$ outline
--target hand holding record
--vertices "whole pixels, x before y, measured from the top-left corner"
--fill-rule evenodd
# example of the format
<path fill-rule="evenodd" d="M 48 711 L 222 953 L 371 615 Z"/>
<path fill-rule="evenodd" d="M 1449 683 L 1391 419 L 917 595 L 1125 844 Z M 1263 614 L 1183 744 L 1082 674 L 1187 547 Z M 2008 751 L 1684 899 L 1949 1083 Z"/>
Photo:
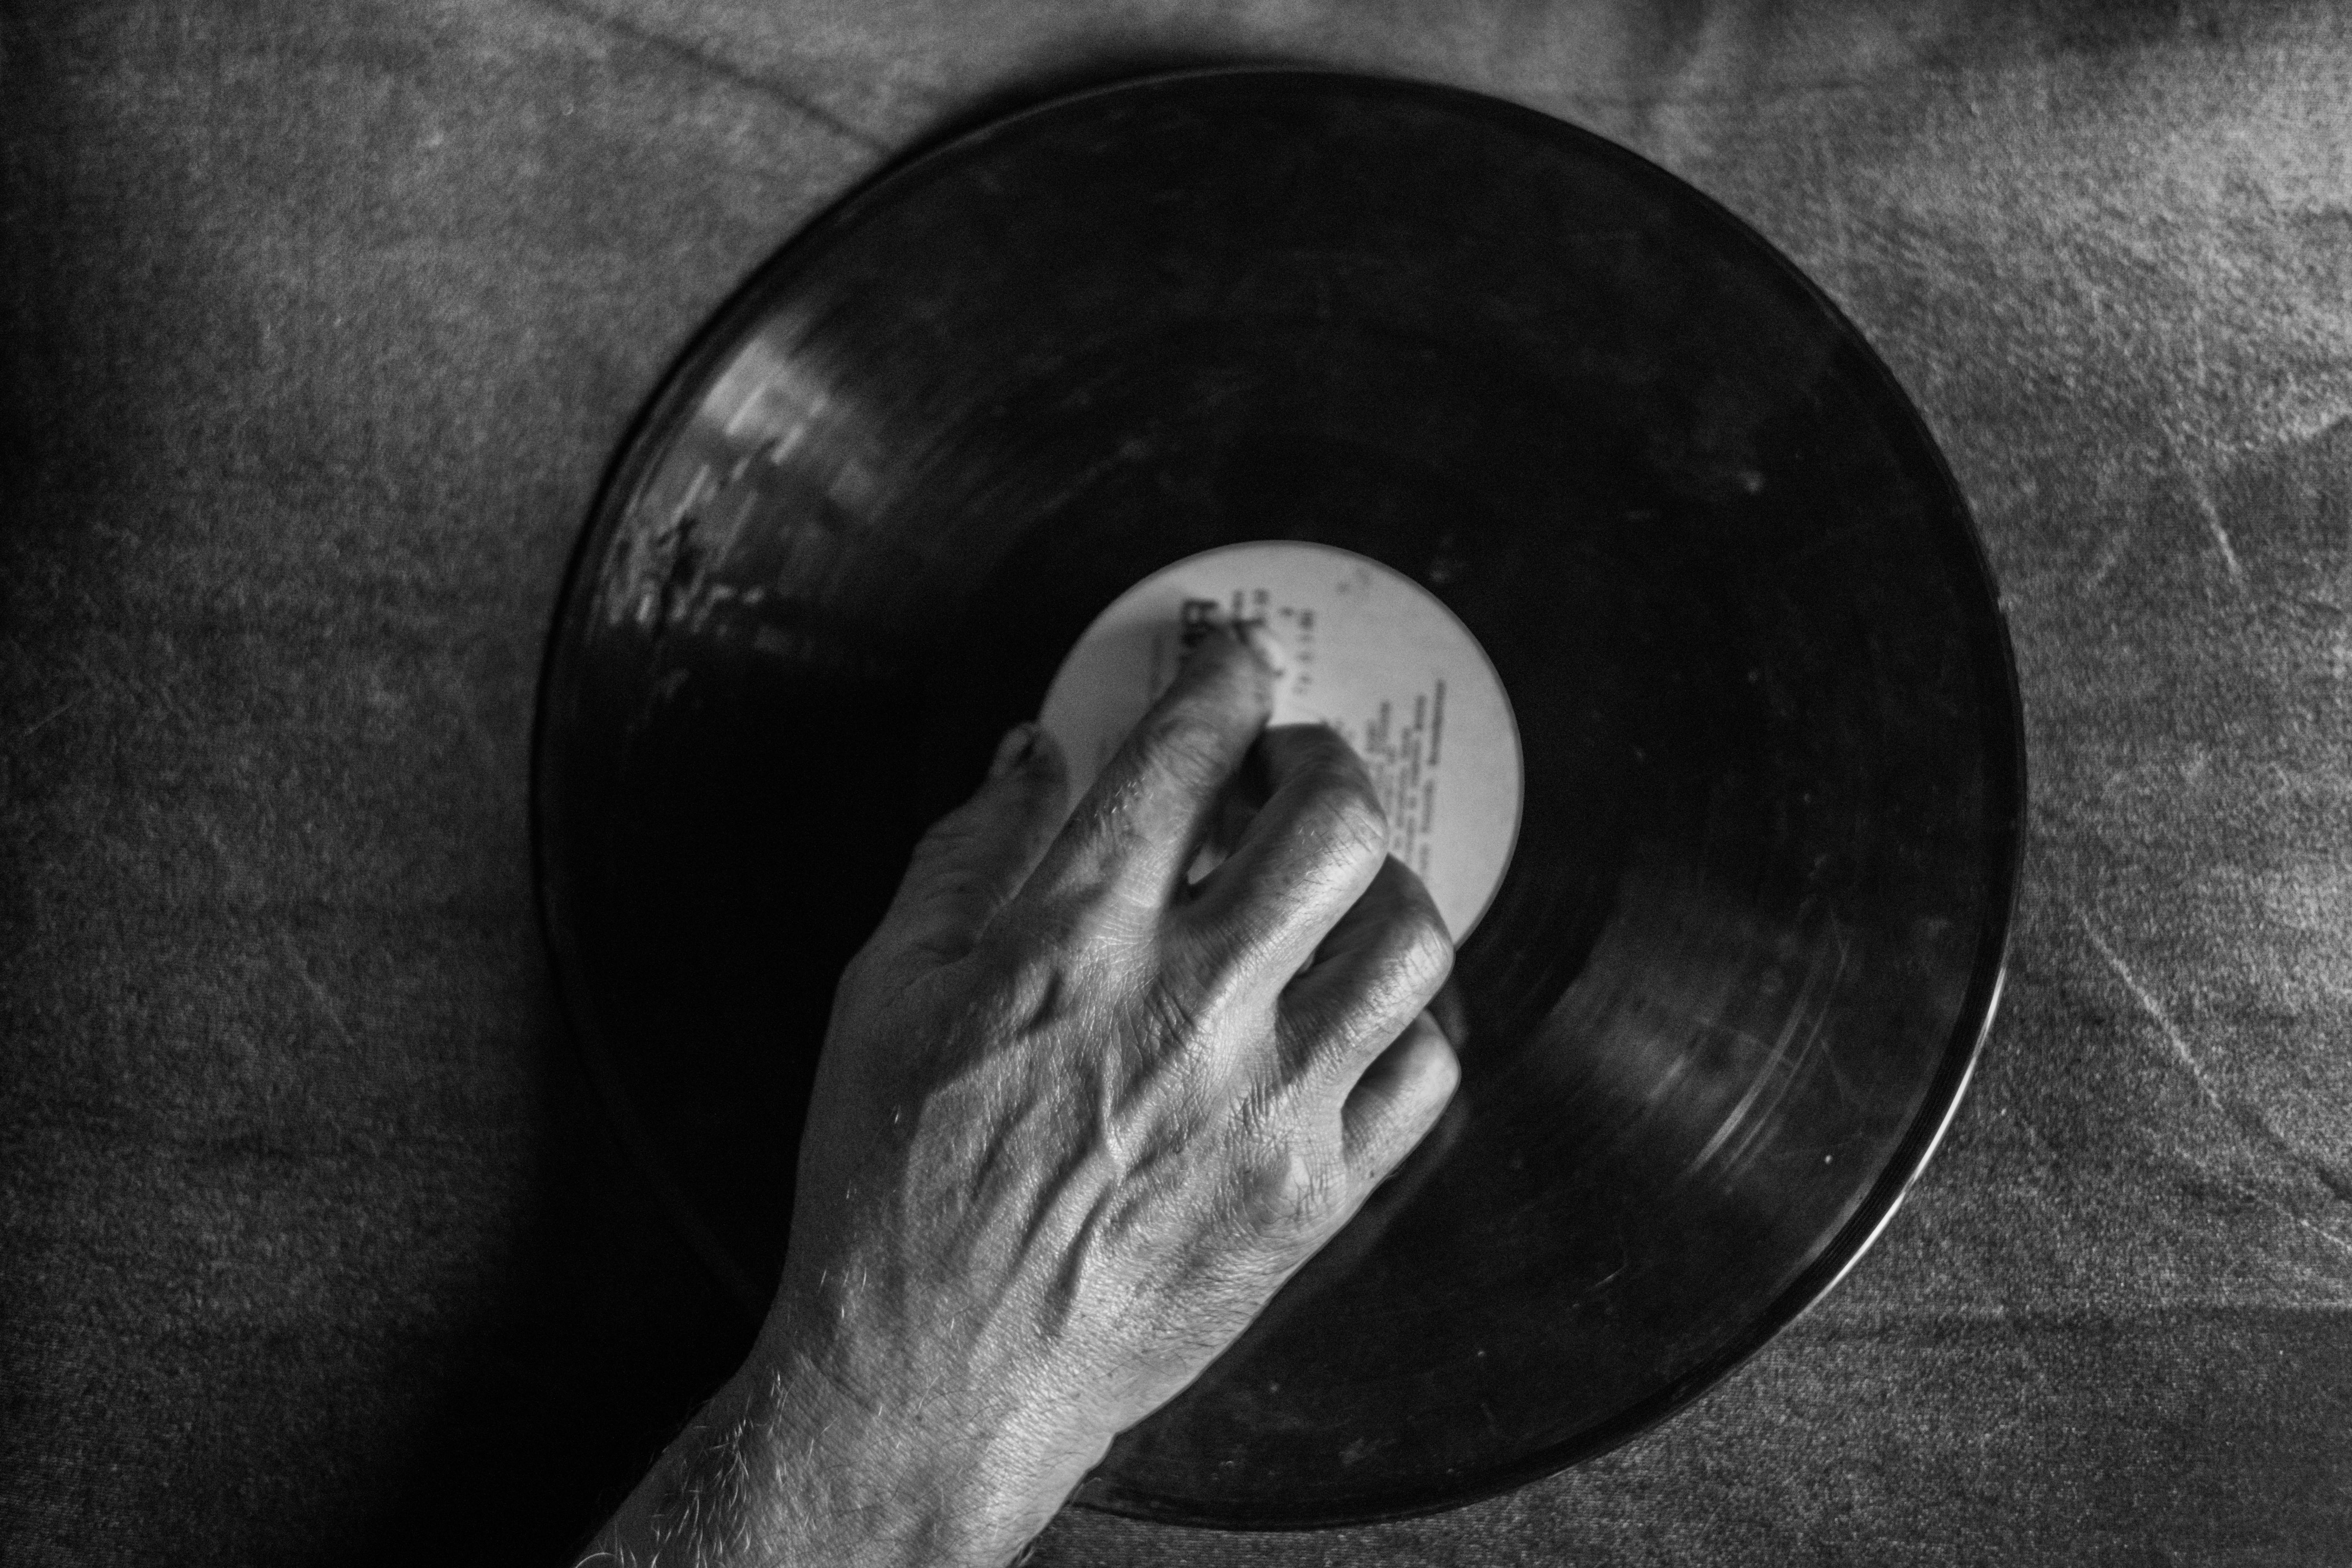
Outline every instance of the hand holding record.
<path fill-rule="evenodd" d="M 1009 734 L 982 790 L 926 837 L 882 925 L 843 977 L 811 1105 L 783 1279 L 754 1356 L 632 1497 L 599 1543 L 623 1562 L 677 1549 L 698 1562 L 1003 1563 L 1036 1532 L 1115 1438 L 1195 1378 L 1423 1135 L 1451 1095 L 1459 1073 L 1450 1046 L 1424 1011 L 1453 962 L 1445 928 L 1417 878 L 1386 855 L 1387 826 L 1360 760 L 1328 729 L 1266 726 L 1272 671 L 1233 630 L 1210 635 L 1066 822 L 1064 761 L 1035 726 Z M 1269 793 L 1225 858 L 1198 881 L 1187 872 L 1253 747 Z"/>

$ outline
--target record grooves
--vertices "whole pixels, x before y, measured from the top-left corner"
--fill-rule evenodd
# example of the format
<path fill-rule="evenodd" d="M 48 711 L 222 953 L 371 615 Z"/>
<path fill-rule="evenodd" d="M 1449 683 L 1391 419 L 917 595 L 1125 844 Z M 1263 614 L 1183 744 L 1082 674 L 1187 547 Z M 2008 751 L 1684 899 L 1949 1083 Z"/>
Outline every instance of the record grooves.
<path fill-rule="evenodd" d="M 2019 707 L 2005 630 L 1964 502 L 1915 410 L 1852 325 L 1778 253 L 1708 199 L 1620 148 L 1535 112 L 1445 88 L 1286 69 L 1160 77 L 1056 101 L 948 142 L 861 191 L 785 247 L 684 359 L 615 464 L 572 567 L 543 679 L 533 798 L 543 914 L 567 1009 L 605 1100 L 688 1225 L 755 1305 L 778 1268 L 802 1100 L 838 968 L 871 928 L 921 826 L 969 792 L 1000 731 L 1035 712 L 1066 653 L 1107 605 L 1171 562 L 1250 540 L 1300 540 L 1371 557 L 1434 595 L 1485 648 L 1518 718 L 1526 795 L 1517 852 L 1457 964 L 1465 1087 L 1431 1142 L 1200 1384 L 1120 1441 L 1079 1500 L 1193 1523 L 1295 1527 L 1388 1517 L 1465 1501 L 1599 1453 L 1695 1397 L 1829 1287 L 1882 1226 L 1956 1107 L 1999 988 L 2025 810 Z"/>

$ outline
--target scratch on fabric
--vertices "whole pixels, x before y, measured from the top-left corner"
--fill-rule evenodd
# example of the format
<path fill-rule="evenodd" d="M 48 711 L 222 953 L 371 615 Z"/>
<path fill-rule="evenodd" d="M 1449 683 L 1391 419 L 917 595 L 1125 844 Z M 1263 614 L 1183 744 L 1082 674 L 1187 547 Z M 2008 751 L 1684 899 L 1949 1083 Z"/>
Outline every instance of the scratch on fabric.
<path fill-rule="evenodd" d="M 2158 999 L 2141 984 L 2102 935 L 2083 910 L 2073 906 L 2073 911 L 2091 943 L 2146 1014 L 2156 1023 L 2161 1035 L 2212 1108 L 2227 1113 L 2227 1110 L 2204 1068 Z"/>

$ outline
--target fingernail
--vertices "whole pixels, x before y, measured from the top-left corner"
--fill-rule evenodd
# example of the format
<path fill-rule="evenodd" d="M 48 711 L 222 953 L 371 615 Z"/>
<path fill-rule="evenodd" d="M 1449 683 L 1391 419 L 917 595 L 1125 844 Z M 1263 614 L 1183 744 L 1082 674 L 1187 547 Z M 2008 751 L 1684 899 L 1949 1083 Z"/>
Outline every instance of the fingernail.
<path fill-rule="evenodd" d="M 1024 763 L 1034 750 L 1040 729 L 1034 722 L 1025 721 L 1012 727 L 1001 740 L 992 757 L 988 776 L 992 780 L 1003 778 Z"/>
<path fill-rule="evenodd" d="M 1278 678 L 1286 674 L 1288 667 L 1287 650 L 1263 620 L 1247 620 L 1237 623 L 1235 629 L 1244 644 L 1268 671 Z"/>

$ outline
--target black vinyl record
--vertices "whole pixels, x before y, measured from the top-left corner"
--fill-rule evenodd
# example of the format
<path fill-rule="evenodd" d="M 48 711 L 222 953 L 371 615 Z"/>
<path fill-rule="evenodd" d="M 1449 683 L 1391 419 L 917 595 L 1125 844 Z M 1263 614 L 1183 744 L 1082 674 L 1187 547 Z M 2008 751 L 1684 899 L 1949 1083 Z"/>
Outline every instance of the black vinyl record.
<path fill-rule="evenodd" d="M 1853 326 L 1784 258 L 1717 205 L 1637 156 L 1546 116 L 1461 90 L 1334 74 L 1244 69 L 1160 77 L 1057 100 L 954 140 L 887 173 L 788 244 L 686 355 L 618 458 L 573 564 L 542 686 L 533 793 L 543 916 L 567 1009 L 605 1104 L 696 1243 L 754 1307 L 779 1273 L 804 1099 L 838 969 L 873 928 L 923 826 L 975 786 L 996 736 L 1035 711 L 1061 658 L 1095 616 L 1137 580 L 1199 551 L 1248 540 L 1307 540 L 1372 556 L 1437 596 L 1485 647 L 1517 715 L 1526 801 L 1510 869 L 1456 964 L 1463 1087 L 1425 1145 L 1199 1383 L 1118 1442 L 1078 1500 L 1192 1523 L 1291 1527 L 1397 1516 L 1485 1495 L 1601 1452 L 1695 1398 L 1831 1286 L 1886 1220 L 1955 1110 L 1999 990 L 2025 810 L 2020 715 L 2008 639 L 1964 503 L 1920 419 Z"/>

